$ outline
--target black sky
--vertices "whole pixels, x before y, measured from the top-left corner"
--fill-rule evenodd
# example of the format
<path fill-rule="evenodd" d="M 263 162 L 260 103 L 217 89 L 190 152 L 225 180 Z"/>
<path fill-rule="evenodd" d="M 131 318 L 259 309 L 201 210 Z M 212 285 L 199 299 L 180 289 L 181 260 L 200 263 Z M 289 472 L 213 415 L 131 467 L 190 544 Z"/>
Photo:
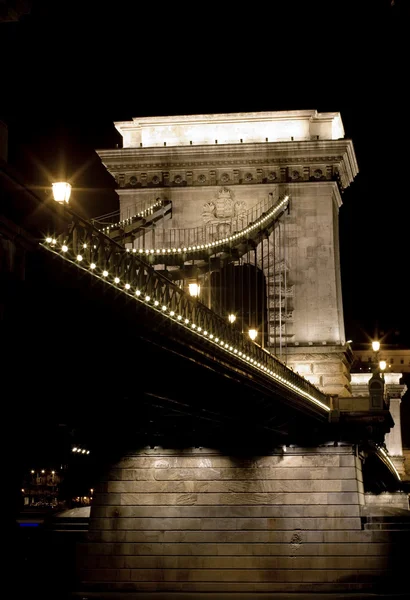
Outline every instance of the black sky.
<path fill-rule="evenodd" d="M 220 3 L 173 4 L 169 5 L 119 1 L 113 3 L 33 0 L 31 13 L 16 24 L 0 24 L 1 77 L 0 116 L 9 127 L 10 161 L 22 172 L 28 184 L 43 190 L 63 171 L 74 181 L 76 205 L 92 217 L 117 207 L 113 181 L 102 166 L 95 149 L 113 147 L 121 141 L 112 122 L 140 116 L 305 109 L 341 112 L 347 138 L 353 139 L 360 172 L 353 184 L 345 191 L 340 216 L 342 283 L 347 338 L 362 341 L 378 332 L 391 332 L 389 341 L 410 344 L 409 293 L 409 226 L 408 161 L 404 143 L 409 138 L 408 93 L 409 53 L 407 49 L 408 3 L 404 0 L 361 0 L 294 2 L 287 1 L 223 7 Z"/>

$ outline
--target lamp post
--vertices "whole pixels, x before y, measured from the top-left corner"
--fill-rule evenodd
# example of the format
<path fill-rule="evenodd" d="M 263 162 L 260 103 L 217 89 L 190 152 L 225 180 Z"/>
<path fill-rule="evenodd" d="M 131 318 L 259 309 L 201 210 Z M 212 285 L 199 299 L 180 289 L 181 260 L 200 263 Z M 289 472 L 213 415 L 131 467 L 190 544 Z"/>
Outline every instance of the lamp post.
<path fill-rule="evenodd" d="M 60 181 L 52 183 L 52 191 L 54 200 L 62 207 L 62 211 L 63 221 L 65 221 L 66 213 L 65 206 L 68 205 L 71 194 L 72 187 L 70 183 L 63 181 Z M 73 246 L 76 246 L 76 235 L 73 231 Z M 67 247 L 64 242 L 63 251 L 67 251 Z M 66 250 L 64 250 L 65 246 Z M 57 219 L 56 224 L 57 226 Z"/>
<path fill-rule="evenodd" d="M 385 360 L 383 360 L 379 359 L 380 345 L 380 341 L 376 340 L 372 341 L 372 349 L 375 354 L 375 369 L 382 374 L 381 375 L 382 379 L 384 379 L 384 372 L 387 366 L 387 364 Z"/>
<path fill-rule="evenodd" d="M 385 405 L 385 386 L 384 371 L 387 365 L 385 360 L 379 360 L 380 343 L 377 339 L 372 342 L 372 349 L 375 354 L 374 369 L 373 367 L 372 376 L 368 382 L 370 403 L 370 409 L 384 409 Z"/>

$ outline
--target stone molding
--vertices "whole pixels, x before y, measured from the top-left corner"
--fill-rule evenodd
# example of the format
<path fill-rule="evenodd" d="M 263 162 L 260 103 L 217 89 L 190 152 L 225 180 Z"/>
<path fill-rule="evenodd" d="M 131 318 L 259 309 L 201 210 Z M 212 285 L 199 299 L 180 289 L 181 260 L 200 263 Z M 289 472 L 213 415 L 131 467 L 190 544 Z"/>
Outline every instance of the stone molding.
<path fill-rule="evenodd" d="M 348 187 L 358 172 L 352 141 L 343 139 L 308 142 L 254 143 L 237 145 L 233 144 L 205 146 L 132 148 L 101 150 L 97 151 L 104 165 L 113 176 L 128 173 L 129 178 L 145 171 L 153 171 L 152 176 L 157 178 L 162 171 L 170 171 L 169 180 L 173 181 L 175 176 L 181 176 L 184 182 L 188 177 L 178 171 L 199 169 L 198 175 L 191 173 L 192 185 L 206 185 L 206 181 L 197 182 L 197 176 L 204 175 L 201 170 L 221 168 L 225 170 L 228 165 L 232 167 L 232 172 L 228 173 L 231 183 L 263 183 L 277 181 L 316 181 L 337 179 L 342 189 Z M 242 181 L 234 167 L 242 167 Z M 266 174 L 261 173 L 261 168 L 252 170 L 251 166 L 258 167 L 265 167 Z M 312 165 L 311 170 L 301 165 Z M 292 173 L 298 172 L 297 179 Z M 323 171 L 319 178 L 318 171 Z M 274 172 L 276 179 L 271 179 Z M 158 184 L 162 186 L 161 177 Z M 221 184 L 228 182 L 220 180 Z"/>

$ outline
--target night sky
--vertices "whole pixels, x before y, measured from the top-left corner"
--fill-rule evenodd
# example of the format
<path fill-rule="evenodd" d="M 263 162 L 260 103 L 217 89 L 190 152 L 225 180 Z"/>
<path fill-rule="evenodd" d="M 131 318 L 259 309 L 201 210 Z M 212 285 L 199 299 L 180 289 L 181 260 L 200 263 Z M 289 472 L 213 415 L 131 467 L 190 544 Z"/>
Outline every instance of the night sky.
<path fill-rule="evenodd" d="M 408 160 L 405 143 L 409 137 L 408 100 L 408 17 L 406 0 L 277 2 L 243 5 L 224 9 L 220 3 L 172 4 L 168 6 L 118 0 L 114 3 L 33 0 L 31 12 L 18 23 L 0 23 L 1 80 L 0 117 L 9 127 L 9 160 L 23 175 L 25 182 L 44 195 L 55 178 L 66 175 L 74 184 L 73 205 L 92 218 L 119 207 L 113 181 L 101 163 L 95 149 L 112 148 L 121 141 L 113 122 L 146 116 L 311 109 L 341 113 L 347 138 L 353 139 L 360 173 L 343 195 L 340 219 L 342 286 L 347 340 L 366 341 L 377 332 L 387 341 L 410 346 L 409 291 L 409 227 Z"/>

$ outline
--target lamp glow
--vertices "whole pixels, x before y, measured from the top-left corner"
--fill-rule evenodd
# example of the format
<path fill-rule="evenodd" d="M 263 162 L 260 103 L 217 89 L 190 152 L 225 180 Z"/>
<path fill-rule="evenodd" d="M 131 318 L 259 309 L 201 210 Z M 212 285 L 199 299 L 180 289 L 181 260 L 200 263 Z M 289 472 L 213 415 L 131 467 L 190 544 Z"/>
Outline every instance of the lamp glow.
<path fill-rule="evenodd" d="M 56 182 L 52 184 L 53 197 L 56 202 L 63 203 L 68 203 L 71 193 L 71 185 L 66 182 Z"/>
<path fill-rule="evenodd" d="M 192 297 L 198 297 L 200 293 L 200 285 L 196 283 L 190 283 L 189 286 L 189 292 Z"/>
<path fill-rule="evenodd" d="M 384 371 L 386 369 L 387 365 L 386 361 L 382 360 L 379 363 L 379 367 L 381 371 Z"/>
<path fill-rule="evenodd" d="M 229 314 L 228 319 L 230 323 L 234 323 L 236 319 L 236 315 L 234 314 Z"/>
<path fill-rule="evenodd" d="M 378 352 L 380 349 L 380 342 L 378 341 L 372 341 L 372 348 L 374 352 Z"/>
<path fill-rule="evenodd" d="M 258 334 L 258 333 L 256 329 L 249 329 L 248 334 L 251 340 L 254 341 L 256 338 Z"/>

